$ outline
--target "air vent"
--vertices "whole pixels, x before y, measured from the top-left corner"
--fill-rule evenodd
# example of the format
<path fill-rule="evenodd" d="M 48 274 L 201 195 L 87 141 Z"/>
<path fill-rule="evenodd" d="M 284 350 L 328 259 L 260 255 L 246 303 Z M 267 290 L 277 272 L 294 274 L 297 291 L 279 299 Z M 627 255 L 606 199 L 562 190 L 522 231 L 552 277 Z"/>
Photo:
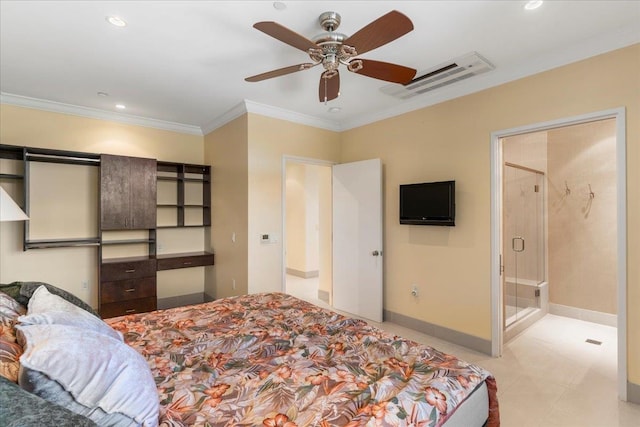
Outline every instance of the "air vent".
<path fill-rule="evenodd" d="M 482 57 L 476 52 L 472 52 L 444 63 L 423 72 L 418 72 L 419 76 L 414 79 L 406 85 L 387 85 L 381 88 L 382 92 L 400 99 L 405 99 L 434 90 L 494 69 L 495 67 Z"/>

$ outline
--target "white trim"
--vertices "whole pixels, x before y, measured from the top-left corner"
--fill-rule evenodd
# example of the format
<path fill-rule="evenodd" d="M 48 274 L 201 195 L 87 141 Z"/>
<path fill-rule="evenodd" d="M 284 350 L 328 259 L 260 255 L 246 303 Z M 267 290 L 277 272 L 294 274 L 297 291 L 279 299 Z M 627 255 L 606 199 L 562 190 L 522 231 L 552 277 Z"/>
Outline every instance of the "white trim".
<path fill-rule="evenodd" d="M 617 327 L 617 315 L 608 313 L 601 312 L 575 307 L 552 303 L 549 303 L 549 313 L 560 316 L 572 318 L 588 322 L 601 324 L 602 325 L 613 327 Z"/>
<path fill-rule="evenodd" d="M 2 92 L 0 95 L 0 103 L 10 105 L 46 111 L 115 122 L 164 130 L 193 135 L 203 135 L 202 131 L 199 126 L 190 125 L 137 116 L 113 112 L 92 108 L 46 100 L 11 94 Z"/>
<path fill-rule="evenodd" d="M 316 117 L 277 107 L 267 105 L 248 100 L 244 100 L 247 112 L 255 113 L 265 116 L 279 119 L 323 129 L 334 131 L 340 131 L 341 129 L 337 122 Z"/>
<path fill-rule="evenodd" d="M 216 118 L 202 127 L 202 132 L 205 135 L 246 113 L 253 113 L 273 118 L 333 131 L 340 131 L 341 129 L 337 122 L 331 121 L 285 109 L 255 102 L 245 99 L 222 115 Z"/>
<path fill-rule="evenodd" d="M 618 395 L 621 400 L 627 401 L 627 238 L 626 211 L 627 207 L 626 190 L 626 130 L 625 107 L 583 114 L 582 115 L 493 132 L 491 134 L 491 263 L 492 355 L 499 356 L 502 351 L 502 294 L 499 270 L 501 219 L 500 220 L 502 169 L 500 165 L 501 150 L 499 142 L 501 138 L 521 134 L 546 130 L 599 120 L 614 118 L 616 122 L 616 176 L 617 198 L 617 279 L 618 305 L 617 309 L 618 353 Z"/>
<path fill-rule="evenodd" d="M 513 66 L 504 68 L 498 67 L 490 72 L 456 83 L 433 92 L 429 95 L 416 97 L 413 101 L 404 102 L 398 106 L 379 111 L 368 112 L 352 119 L 340 123 L 340 130 L 347 130 L 396 116 L 470 94 L 552 69 L 635 44 L 640 42 L 640 32 L 635 25 L 621 29 L 616 33 L 584 40 L 568 48 L 549 52 L 545 54 L 539 55 Z"/>
<path fill-rule="evenodd" d="M 202 133 L 205 135 L 219 128 L 237 118 L 241 116 L 247 112 L 244 100 L 226 112 L 220 116 L 217 117 L 213 120 L 202 126 Z"/>

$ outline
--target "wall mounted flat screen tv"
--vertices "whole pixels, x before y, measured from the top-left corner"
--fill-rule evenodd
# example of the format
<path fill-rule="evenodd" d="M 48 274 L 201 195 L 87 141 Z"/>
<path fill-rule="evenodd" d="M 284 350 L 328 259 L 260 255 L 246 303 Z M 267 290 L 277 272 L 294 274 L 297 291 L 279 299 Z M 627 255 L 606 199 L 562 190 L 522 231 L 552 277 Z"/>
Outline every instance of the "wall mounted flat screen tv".
<path fill-rule="evenodd" d="M 411 184 L 404 184 L 399 186 L 399 214 L 400 224 L 455 226 L 455 181 L 444 181 L 442 182 L 435 182 Z"/>

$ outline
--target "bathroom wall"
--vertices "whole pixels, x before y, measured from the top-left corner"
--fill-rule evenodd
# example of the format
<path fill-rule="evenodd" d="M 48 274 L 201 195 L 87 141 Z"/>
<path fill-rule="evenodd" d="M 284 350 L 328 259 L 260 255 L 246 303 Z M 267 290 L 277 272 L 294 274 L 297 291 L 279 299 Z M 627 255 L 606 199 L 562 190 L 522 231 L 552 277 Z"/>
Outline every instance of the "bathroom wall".
<path fill-rule="evenodd" d="M 549 230 L 548 234 L 550 303 L 611 314 L 617 314 L 616 235 L 616 189 L 615 120 L 611 119 L 552 130 L 548 132 L 548 190 Z"/>

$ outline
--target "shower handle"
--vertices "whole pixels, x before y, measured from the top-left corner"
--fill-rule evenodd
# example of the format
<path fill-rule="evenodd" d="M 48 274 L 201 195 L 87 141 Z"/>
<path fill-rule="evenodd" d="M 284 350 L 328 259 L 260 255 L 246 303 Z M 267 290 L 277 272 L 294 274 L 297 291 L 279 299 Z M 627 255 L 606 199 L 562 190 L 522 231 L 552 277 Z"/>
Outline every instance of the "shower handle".
<path fill-rule="evenodd" d="M 524 238 L 520 237 L 521 236 L 517 236 L 512 238 L 512 250 L 515 252 L 523 252 L 525 249 L 525 242 Z M 518 240 L 521 244 L 520 248 L 517 249 L 516 247 L 516 243 Z"/>

